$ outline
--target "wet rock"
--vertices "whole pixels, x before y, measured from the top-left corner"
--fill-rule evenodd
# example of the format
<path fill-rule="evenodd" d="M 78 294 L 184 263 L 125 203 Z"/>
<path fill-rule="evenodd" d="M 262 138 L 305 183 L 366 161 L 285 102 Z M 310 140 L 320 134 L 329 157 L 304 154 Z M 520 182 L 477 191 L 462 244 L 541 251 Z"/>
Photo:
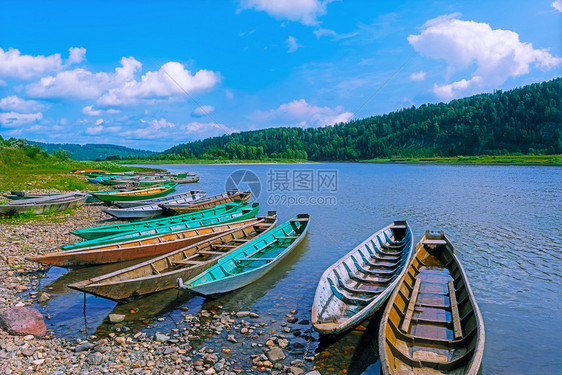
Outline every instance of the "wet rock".
<path fill-rule="evenodd" d="M 282 360 L 286 357 L 282 349 L 278 347 L 275 347 L 266 352 L 266 355 L 269 360 L 274 363 Z"/>
<path fill-rule="evenodd" d="M 284 348 L 285 348 L 289 345 L 289 341 L 286 339 L 278 339 L 277 342 L 279 346 L 279 347 Z"/>
<path fill-rule="evenodd" d="M 259 315 L 256 313 L 252 312 L 248 315 L 252 318 L 259 318 Z"/>
<path fill-rule="evenodd" d="M 44 292 L 43 293 L 42 292 L 37 300 L 39 303 L 43 303 L 48 301 L 50 299 L 50 295 L 48 293 Z"/>
<path fill-rule="evenodd" d="M 227 341 L 234 343 L 237 343 L 237 341 L 234 336 L 235 335 L 227 335 Z"/>
<path fill-rule="evenodd" d="M 153 338 L 154 338 L 154 341 L 162 342 L 163 343 L 167 342 L 170 338 L 170 337 L 163 334 L 157 333 L 156 333 Z"/>
<path fill-rule="evenodd" d="M 304 372 L 304 370 L 298 367 L 292 366 L 289 369 L 291 375 L 302 375 Z"/>
<path fill-rule="evenodd" d="M 9 333 L 16 335 L 27 335 L 42 336 L 46 334 L 46 326 L 43 317 L 39 311 L 33 308 L 25 307 L 14 307 L 0 311 L 0 327 Z"/>
<path fill-rule="evenodd" d="M 108 317 L 110 322 L 113 323 L 118 323 L 124 321 L 124 320 L 126 317 L 125 315 L 121 314 L 109 314 Z"/>
<path fill-rule="evenodd" d="M 76 352 L 80 352 L 92 349 L 95 346 L 91 343 L 87 342 L 76 346 L 74 350 Z"/>
<path fill-rule="evenodd" d="M 249 311 L 240 311 L 236 313 L 237 318 L 244 318 L 249 316 L 251 312 Z"/>
<path fill-rule="evenodd" d="M 96 353 L 92 353 L 87 356 L 87 362 L 91 365 L 100 365 L 103 361 L 103 355 L 99 353 L 95 352 Z"/>
<path fill-rule="evenodd" d="M 310 372 L 309 372 L 305 375 L 321 375 L 321 373 L 319 371 L 315 370 Z"/>

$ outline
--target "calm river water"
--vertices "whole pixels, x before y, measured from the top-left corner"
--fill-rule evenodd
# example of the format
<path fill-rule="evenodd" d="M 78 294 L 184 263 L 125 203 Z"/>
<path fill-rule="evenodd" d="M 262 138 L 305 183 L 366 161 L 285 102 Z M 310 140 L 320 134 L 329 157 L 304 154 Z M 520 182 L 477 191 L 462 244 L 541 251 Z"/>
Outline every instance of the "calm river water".
<path fill-rule="evenodd" d="M 161 331 L 173 326 L 182 306 L 187 306 L 194 315 L 199 309 L 222 305 L 226 310 L 247 309 L 281 322 L 290 310 L 296 310 L 303 335 L 294 339 L 305 344 L 310 325 L 310 310 L 318 280 L 325 269 L 367 237 L 396 219 L 408 219 L 417 241 L 427 229 L 444 230 L 455 245 L 484 318 L 486 339 L 483 369 L 486 374 L 545 374 L 562 373 L 561 339 L 562 325 L 562 261 L 561 209 L 562 195 L 562 167 L 507 166 L 348 164 L 330 163 L 304 165 L 154 165 L 172 172 L 195 171 L 202 178 L 198 184 L 180 185 L 179 191 L 202 189 L 210 195 L 223 192 L 229 175 L 236 170 L 249 170 L 259 178 L 261 213 L 276 209 L 280 223 L 301 212 L 310 213 L 312 219 L 308 237 L 282 264 L 256 283 L 215 300 L 207 301 L 200 297 L 187 298 L 172 291 L 146 298 L 141 309 L 144 316 L 152 314 L 166 318 L 146 328 Z M 104 332 L 103 320 L 110 312 L 127 311 L 127 306 L 116 306 L 114 302 L 87 296 L 85 316 L 83 312 L 83 295 L 64 286 L 75 279 L 83 279 L 85 274 L 54 267 L 42 283 L 54 296 L 42 310 L 51 315 L 50 328 L 66 336 L 84 336 L 84 330 Z M 377 336 L 380 313 L 362 327 L 334 341 L 320 341 L 317 334 L 313 332 L 311 347 L 318 355 L 316 362 L 322 373 L 379 374 Z M 224 338 L 210 338 L 204 345 L 221 347 Z M 247 191 L 248 185 L 242 181 L 239 188 Z M 248 363 L 249 351 L 241 361 Z M 256 193 L 258 184 L 249 184 Z"/>

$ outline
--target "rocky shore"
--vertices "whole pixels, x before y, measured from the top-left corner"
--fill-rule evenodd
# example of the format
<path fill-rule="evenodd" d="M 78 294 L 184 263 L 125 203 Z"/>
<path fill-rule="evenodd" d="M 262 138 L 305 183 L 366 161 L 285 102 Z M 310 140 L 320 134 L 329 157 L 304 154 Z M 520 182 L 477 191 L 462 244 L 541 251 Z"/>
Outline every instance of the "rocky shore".
<path fill-rule="evenodd" d="M 300 374 L 319 374 L 314 368 L 314 355 L 309 349 L 310 339 L 297 324 L 296 311 L 283 311 L 283 321 L 276 321 L 249 311 L 226 311 L 220 306 L 212 310 L 200 310 L 192 314 L 186 306 L 181 308 L 181 321 L 172 329 L 160 332 L 152 332 L 127 327 L 124 314 L 108 314 L 109 324 L 113 328 L 106 334 L 90 335 L 80 339 L 67 338 L 48 329 L 45 335 L 13 335 L 0 329 L 0 374 L 219 374 L 226 375 L 243 373 Z M 36 307 L 48 303 L 51 296 L 48 291 L 37 291 L 40 280 L 45 276 L 47 268 L 24 260 L 24 256 L 48 252 L 75 239 L 68 234 L 72 230 L 101 224 L 110 218 L 101 212 L 102 204 L 84 205 L 72 213 L 59 215 L 52 221 L 43 220 L 28 222 L 0 222 L 0 271 L 3 276 L 0 280 L 0 312 L 17 306 Z M 210 337 L 218 338 L 221 345 L 213 348 L 206 346 L 205 341 Z M 154 318 L 145 328 L 158 326 L 158 320 L 164 318 Z M 294 340 L 298 334 L 300 340 Z"/>

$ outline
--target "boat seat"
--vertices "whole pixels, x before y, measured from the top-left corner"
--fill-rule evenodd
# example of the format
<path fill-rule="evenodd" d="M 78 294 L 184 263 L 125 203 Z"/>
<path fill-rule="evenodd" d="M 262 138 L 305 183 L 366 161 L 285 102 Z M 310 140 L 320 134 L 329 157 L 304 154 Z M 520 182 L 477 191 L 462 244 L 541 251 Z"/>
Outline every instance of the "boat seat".
<path fill-rule="evenodd" d="M 377 287 L 378 290 L 361 289 L 352 287 L 347 284 L 342 278 L 339 274 L 335 268 L 333 271 L 335 275 L 339 285 L 341 288 L 350 293 L 357 294 L 366 294 L 374 296 L 380 294 L 385 288 L 381 287 Z"/>
<path fill-rule="evenodd" d="M 290 219 L 289 221 L 296 222 L 305 222 L 309 221 L 309 219 L 301 218 L 292 218 L 294 219 Z"/>
<path fill-rule="evenodd" d="M 453 328 L 455 340 L 456 339 L 462 338 L 462 330 L 456 297 L 454 284 L 451 279 L 448 283 L 449 295 L 451 308 L 451 312 L 453 323 Z"/>
<path fill-rule="evenodd" d="M 275 258 L 259 258 L 248 257 L 244 258 L 240 258 L 234 259 L 235 262 L 250 261 L 264 261 L 269 262 L 275 260 Z"/>
<path fill-rule="evenodd" d="M 211 247 L 214 248 L 233 248 L 238 247 L 238 245 L 228 244 L 211 244 Z"/>
<path fill-rule="evenodd" d="M 186 259 L 182 259 L 184 260 L 173 260 L 172 262 L 173 264 L 182 265 L 200 265 L 205 263 L 207 262 L 201 261 L 197 261 Z"/>
<path fill-rule="evenodd" d="M 250 239 L 245 239 L 239 238 L 241 239 L 234 239 L 231 241 L 236 242 L 241 242 L 243 243 L 251 241 Z"/>
<path fill-rule="evenodd" d="M 210 251 L 202 250 L 197 252 L 198 254 L 215 255 L 223 255 L 225 254 L 224 252 Z"/>
<path fill-rule="evenodd" d="M 254 256 L 262 251 L 273 244 L 279 241 L 278 240 L 276 237 L 274 240 L 259 248 L 253 252 L 247 255 L 246 258 L 253 258 Z M 238 259 L 242 259 L 244 258 L 240 258 L 236 259 L 233 260 L 238 263 Z"/>
<path fill-rule="evenodd" d="M 298 236 L 280 236 L 275 238 L 279 239 L 296 239 L 300 237 Z"/>
<path fill-rule="evenodd" d="M 361 272 L 368 275 L 394 275 L 396 271 L 392 270 L 369 270 L 365 268 L 352 256 L 350 256 L 353 261 L 356 268 Z"/>
<path fill-rule="evenodd" d="M 331 278 L 327 278 L 332 292 L 337 298 L 341 300 L 345 303 L 351 305 L 355 305 L 366 306 L 373 300 L 370 298 L 364 298 L 352 296 L 348 295 L 348 293 L 339 289 L 334 283 Z"/>
<path fill-rule="evenodd" d="M 440 239 L 435 240 L 429 239 L 427 239 L 423 241 L 423 244 L 426 245 L 436 246 L 443 245 L 447 245 L 447 242 L 444 240 L 438 240 Z"/>
<path fill-rule="evenodd" d="M 421 285 L 421 279 L 417 278 L 413 290 L 411 294 L 409 302 L 404 319 L 401 326 L 402 331 L 407 333 L 414 313 L 414 309 L 417 301 L 419 292 Z"/>

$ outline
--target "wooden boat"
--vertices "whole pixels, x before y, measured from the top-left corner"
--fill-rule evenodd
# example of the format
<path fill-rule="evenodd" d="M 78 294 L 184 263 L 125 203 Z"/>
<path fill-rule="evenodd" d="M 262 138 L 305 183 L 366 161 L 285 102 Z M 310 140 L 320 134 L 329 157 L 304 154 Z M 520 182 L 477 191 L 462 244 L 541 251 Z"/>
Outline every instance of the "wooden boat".
<path fill-rule="evenodd" d="M 135 239 L 114 244 L 102 245 L 83 248 L 75 250 L 62 251 L 30 256 L 24 259 L 53 266 L 68 267 L 86 266 L 128 261 L 138 259 L 158 256 L 205 240 L 227 231 L 256 222 L 259 218 L 253 218 L 248 220 L 197 228 L 152 236 L 140 239 Z"/>
<path fill-rule="evenodd" d="M 24 213 L 44 214 L 44 213 L 61 211 L 84 204 L 88 197 L 88 193 L 76 192 L 47 197 L 33 198 L 32 199 L 18 200 L 5 205 L 0 205 L 0 216 L 10 216 L 15 214 Z"/>
<path fill-rule="evenodd" d="M 16 200 L 29 199 L 47 197 L 54 196 L 60 194 L 31 194 L 27 193 L 24 191 L 11 191 L 10 194 L 3 194 L 4 197 L 10 200 Z"/>
<path fill-rule="evenodd" d="M 455 253 L 453 246 L 444 234 L 434 234 L 427 232 L 417 245 L 414 257 L 391 297 L 383 315 L 379 332 L 379 354 L 383 374 L 461 374 L 474 375 L 480 373 L 485 337 L 483 320 L 464 271 Z"/>
<path fill-rule="evenodd" d="M 200 179 L 200 177 L 193 177 L 189 178 L 176 178 L 173 180 L 179 184 L 193 183 L 197 183 Z"/>
<path fill-rule="evenodd" d="M 252 207 L 248 206 L 244 206 L 239 209 L 221 215 L 177 223 L 164 226 L 150 227 L 145 228 L 105 237 L 80 242 L 68 245 L 62 247 L 63 250 L 69 250 L 104 244 L 118 243 L 129 240 L 143 238 L 154 235 L 176 232 L 188 229 L 214 225 L 221 223 L 226 223 L 249 219 L 256 216 L 259 210 L 259 204 Z"/>
<path fill-rule="evenodd" d="M 73 234 L 86 239 L 94 239 L 134 231 L 149 229 L 162 226 L 176 225 L 179 224 L 197 219 L 204 219 L 240 210 L 245 206 L 241 203 L 230 203 L 206 210 L 190 214 L 181 215 L 173 217 L 148 220 L 141 221 L 132 223 L 108 225 L 88 228 L 72 231 L 70 232 Z"/>
<path fill-rule="evenodd" d="M 77 174 L 84 174 L 88 173 L 97 174 L 109 174 L 109 172 L 104 170 L 88 169 L 74 169 L 76 170 L 71 170 L 70 173 Z"/>
<path fill-rule="evenodd" d="M 179 249 L 172 252 L 118 271 L 90 279 L 68 285 L 71 288 L 86 292 L 91 294 L 121 302 L 134 298 L 160 291 L 173 288 L 177 282 L 177 278 L 190 279 L 212 266 L 222 257 L 230 253 L 243 244 L 269 229 L 273 228 L 276 222 L 276 215 L 273 211 L 266 216 L 255 222 L 218 235 L 203 242 Z"/>
<path fill-rule="evenodd" d="M 196 201 L 185 204 L 169 202 L 163 203 L 159 205 L 162 209 L 171 214 L 185 214 L 194 212 L 205 209 L 212 208 L 219 205 L 240 200 L 247 204 L 251 196 L 251 192 L 240 192 L 236 190 L 232 190 L 224 193 L 200 199 Z"/>
<path fill-rule="evenodd" d="M 144 205 L 156 205 L 167 202 L 172 203 L 189 203 L 200 199 L 205 197 L 206 193 L 199 190 L 192 190 L 187 192 L 176 194 L 158 198 L 141 200 L 137 201 L 116 201 L 112 203 L 121 208 L 126 208 L 139 206 Z"/>
<path fill-rule="evenodd" d="M 175 183 L 172 183 L 161 186 L 144 189 L 127 191 L 119 191 L 101 192 L 91 193 L 97 198 L 105 202 L 120 201 L 136 200 L 140 200 L 160 197 L 165 196 L 169 194 L 174 191 L 177 184 Z"/>
<path fill-rule="evenodd" d="M 352 328 L 377 311 L 390 295 L 396 286 L 400 278 L 406 271 L 406 267 L 413 254 L 413 238 L 411 230 L 406 221 L 395 221 L 371 236 L 352 250 L 331 266 L 323 273 L 316 290 L 312 311 L 312 324 L 315 330 L 323 334 L 337 334 Z"/>
<path fill-rule="evenodd" d="M 224 293 L 246 286 L 263 276 L 283 260 L 302 240 L 306 235 L 310 219 L 309 214 L 300 214 L 280 226 L 269 231 L 259 236 L 218 260 L 216 264 L 184 284 L 182 279 L 178 277 L 178 289 L 206 296 Z"/>

